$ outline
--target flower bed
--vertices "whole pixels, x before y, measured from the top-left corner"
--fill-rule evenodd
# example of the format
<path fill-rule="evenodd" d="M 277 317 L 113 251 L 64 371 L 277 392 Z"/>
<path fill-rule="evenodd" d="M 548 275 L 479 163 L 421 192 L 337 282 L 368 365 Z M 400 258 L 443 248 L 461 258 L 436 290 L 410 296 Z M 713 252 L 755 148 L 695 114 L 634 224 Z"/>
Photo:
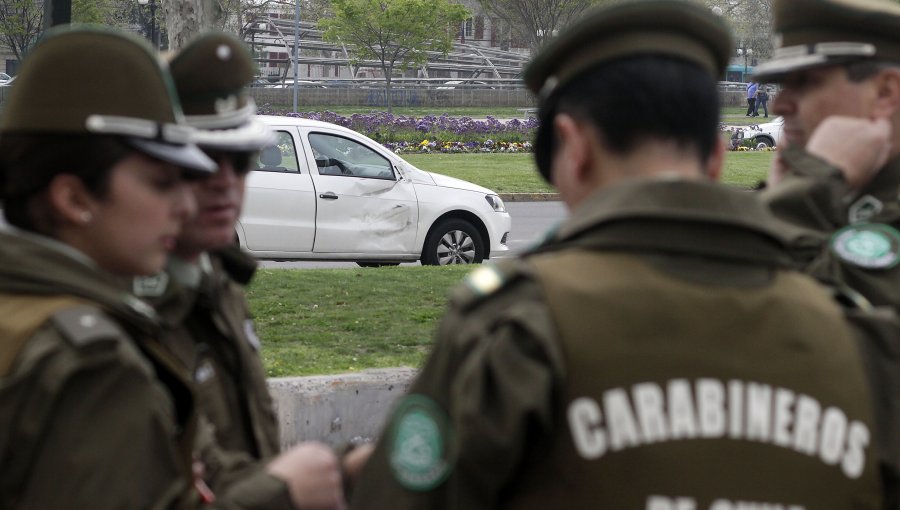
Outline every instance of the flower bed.
<path fill-rule="evenodd" d="M 349 117 L 326 111 L 319 112 L 288 113 L 284 116 L 304 118 L 332 123 L 354 130 L 367 136 L 398 153 L 425 153 L 432 152 L 455 153 L 490 152 L 530 152 L 533 148 L 531 142 L 536 132 L 538 121 L 532 117 L 524 121 L 515 119 L 504 122 L 489 116 L 482 121 L 466 117 L 452 117 L 446 114 L 438 116 L 410 117 L 380 112 L 369 114 L 354 114 Z M 260 114 L 275 114 L 260 108 Z"/>
<path fill-rule="evenodd" d="M 533 151 L 532 143 L 539 124 L 537 118 L 531 117 L 524 121 L 515 119 L 504 122 L 490 116 L 481 121 L 467 117 L 452 117 L 447 114 L 437 116 L 411 117 L 380 112 L 368 114 L 354 114 L 348 117 L 331 112 L 313 112 L 291 113 L 276 112 L 264 106 L 260 108 L 260 113 L 265 114 L 304 118 L 332 123 L 348 128 L 368 136 L 396 153 L 516 153 Z M 748 140 L 732 140 L 730 150 L 756 150 Z M 735 128 L 720 124 L 720 131 L 733 135 Z"/>

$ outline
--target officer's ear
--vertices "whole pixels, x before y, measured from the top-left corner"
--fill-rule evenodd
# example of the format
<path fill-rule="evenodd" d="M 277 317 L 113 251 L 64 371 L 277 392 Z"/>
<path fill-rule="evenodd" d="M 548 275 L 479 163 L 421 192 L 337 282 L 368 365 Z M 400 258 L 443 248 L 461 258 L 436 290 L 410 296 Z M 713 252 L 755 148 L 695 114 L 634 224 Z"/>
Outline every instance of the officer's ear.
<path fill-rule="evenodd" d="M 881 70 L 873 77 L 876 95 L 872 113 L 872 118 L 883 118 L 890 119 L 900 112 L 900 68 L 891 66 Z"/>
<path fill-rule="evenodd" d="M 47 196 L 50 204 L 61 220 L 68 224 L 85 225 L 92 221 L 97 200 L 90 192 L 80 178 L 72 174 L 61 173 L 53 177 L 47 188 Z"/>
<path fill-rule="evenodd" d="M 716 136 L 716 143 L 712 151 L 705 164 L 704 172 L 708 179 L 715 182 L 720 181 L 725 155 L 725 144 L 722 136 Z"/>
<path fill-rule="evenodd" d="M 577 120 L 568 114 L 560 113 L 555 116 L 553 121 L 554 139 L 555 144 L 551 166 L 551 177 L 553 184 L 560 193 L 563 200 L 571 205 L 569 198 L 576 202 L 580 200 L 587 189 L 593 176 L 593 139 L 597 134 L 585 124 Z"/>

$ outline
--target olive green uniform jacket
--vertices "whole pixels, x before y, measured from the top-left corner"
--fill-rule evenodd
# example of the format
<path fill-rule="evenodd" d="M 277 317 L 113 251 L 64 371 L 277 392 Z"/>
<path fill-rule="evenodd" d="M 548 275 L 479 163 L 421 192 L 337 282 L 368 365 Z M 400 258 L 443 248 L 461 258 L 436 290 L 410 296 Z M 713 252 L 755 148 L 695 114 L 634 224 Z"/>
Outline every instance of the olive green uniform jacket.
<path fill-rule="evenodd" d="M 255 261 L 235 248 L 221 251 L 202 258 L 200 264 L 191 264 L 172 257 L 165 273 L 151 278 L 135 279 L 135 293 L 152 304 L 160 315 L 163 326 L 161 341 L 179 361 L 185 377 L 193 381 L 202 423 L 213 436 L 216 446 L 201 455 L 206 471 L 205 476 L 215 492 L 244 476 L 243 469 L 261 469 L 263 464 L 258 461 L 273 457 L 279 453 L 279 437 L 277 421 L 259 354 L 259 345 L 242 286 L 248 283 L 257 267 Z"/>
<path fill-rule="evenodd" d="M 900 242 L 900 159 L 889 161 L 868 184 L 859 190 L 850 190 L 840 170 L 800 148 L 791 148 L 781 154 L 788 172 L 782 183 L 760 194 L 774 214 L 785 223 L 781 232 L 790 239 L 790 250 L 797 266 L 821 282 L 846 289 L 845 295 L 859 306 L 888 307 L 900 314 Z M 867 371 L 876 391 L 876 411 L 885 430 L 881 441 L 885 446 L 886 477 L 893 488 L 894 505 L 900 507 L 900 417 L 900 339 L 896 335 L 890 339 L 884 338 L 880 346 L 866 345 Z"/>
<path fill-rule="evenodd" d="M 895 234 L 900 225 L 900 158 L 889 162 L 863 190 L 849 191 L 839 170 L 798 148 L 793 148 L 784 152 L 783 157 L 789 173 L 781 184 L 763 192 L 762 196 L 775 215 L 797 229 L 790 229 L 793 256 L 805 272 L 826 283 L 847 286 L 857 291 L 875 306 L 889 306 L 900 312 L 900 257 L 900 235 Z M 878 235 L 870 239 L 884 242 L 884 251 L 873 245 L 868 245 L 875 249 L 869 257 L 854 257 L 853 245 L 841 240 L 859 238 L 852 233 L 866 225 L 891 227 L 887 229 L 879 228 L 875 231 Z M 842 228 L 848 235 L 836 235 Z"/>
<path fill-rule="evenodd" d="M 350 502 L 355 509 L 607 508 L 612 509 L 723 509 L 769 504 L 766 508 L 817 509 L 882 508 L 871 402 L 859 355 L 847 324 L 830 293 L 809 278 L 787 268 L 791 263 L 763 205 L 752 195 L 706 183 L 654 181 L 619 186 L 599 192 L 581 206 L 548 243 L 519 261 L 476 270 L 455 292 L 427 365 L 393 414 Z"/>
<path fill-rule="evenodd" d="M 65 246 L 34 235 L 0 233 L 0 467 L 0 508 L 33 509 L 124 509 L 214 508 L 231 509 L 271 508 L 272 487 L 283 487 L 283 483 L 257 472 L 219 493 L 214 504 L 205 506 L 200 500 L 192 471 L 193 450 L 197 447 L 196 420 L 190 382 L 182 377 L 177 362 L 158 341 L 159 327 L 153 309 L 126 291 L 120 280 L 96 268 L 87 258 Z"/>

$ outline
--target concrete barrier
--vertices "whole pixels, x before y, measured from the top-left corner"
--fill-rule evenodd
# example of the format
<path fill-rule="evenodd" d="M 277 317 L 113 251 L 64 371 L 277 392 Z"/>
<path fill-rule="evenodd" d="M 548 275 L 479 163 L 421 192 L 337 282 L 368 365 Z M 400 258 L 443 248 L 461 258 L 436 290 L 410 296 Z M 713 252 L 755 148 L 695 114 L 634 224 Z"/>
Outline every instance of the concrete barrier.
<path fill-rule="evenodd" d="M 417 371 L 411 368 L 372 370 L 348 374 L 291 378 L 271 378 L 268 382 L 280 423 L 282 450 L 304 440 L 318 440 L 337 447 L 353 440 L 377 438 L 390 411 L 399 397 L 405 394 Z"/>

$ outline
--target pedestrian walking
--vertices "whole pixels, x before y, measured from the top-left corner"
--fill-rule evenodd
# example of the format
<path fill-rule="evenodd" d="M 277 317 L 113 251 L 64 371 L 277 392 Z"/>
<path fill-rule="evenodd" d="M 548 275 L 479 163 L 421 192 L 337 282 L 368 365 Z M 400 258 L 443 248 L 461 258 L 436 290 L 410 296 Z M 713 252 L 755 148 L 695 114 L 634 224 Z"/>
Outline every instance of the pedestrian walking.
<path fill-rule="evenodd" d="M 763 110 L 765 119 L 769 117 L 767 105 L 769 98 L 769 87 L 764 85 L 760 85 L 757 92 L 756 102 L 756 106 L 757 116 L 760 108 Z"/>
<path fill-rule="evenodd" d="M 752 81 L 748 83 L 746 88 L 748 109 L 747 110 L 746 117 L 753 117 L 758 116 L 757 107 L 757 94 L 759 89 L 759 85 L 756 81 Z"/>

